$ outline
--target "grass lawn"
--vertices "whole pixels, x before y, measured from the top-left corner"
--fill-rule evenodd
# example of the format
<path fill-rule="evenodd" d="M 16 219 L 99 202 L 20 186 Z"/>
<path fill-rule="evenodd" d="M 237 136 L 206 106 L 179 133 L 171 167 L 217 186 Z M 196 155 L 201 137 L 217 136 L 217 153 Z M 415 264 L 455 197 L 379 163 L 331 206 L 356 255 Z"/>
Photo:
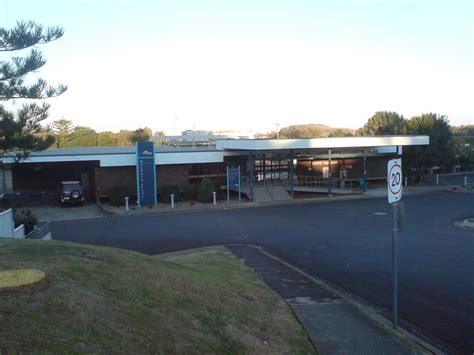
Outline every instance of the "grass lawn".
<path fill-rule="evenodd" d="M 51 241 L 20 241 L 0 238 L 0 270 L 19 268 L 35 268 L 46 272 L 46 278 L 38 286 L 16 290 L 0 290 L 0 350 L 16 353 L 44 352 L 173 353 L 314 353 L 313 348 L 289 307 L 244 264 L 223 247 L 206 248 L 158 256 L 149 256 L 124 250 Z"/>

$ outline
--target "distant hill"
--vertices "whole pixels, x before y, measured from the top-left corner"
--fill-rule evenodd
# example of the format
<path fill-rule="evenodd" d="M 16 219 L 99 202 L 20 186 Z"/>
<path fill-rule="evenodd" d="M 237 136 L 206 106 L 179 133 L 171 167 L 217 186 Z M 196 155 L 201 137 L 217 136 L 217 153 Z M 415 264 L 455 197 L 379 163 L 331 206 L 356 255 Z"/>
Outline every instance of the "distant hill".
<path fill-rule="evenodd" d="M 282 128 L 279 133 L 280 138 L 308 138 L 327 137 L 331 136 L 334 137 L 353 136 L 356 131 L 355 129 L 343 128 L 335 128 L 322 124 L 303 124 L 299 125 L 293 125 L 286 127 Z"/>

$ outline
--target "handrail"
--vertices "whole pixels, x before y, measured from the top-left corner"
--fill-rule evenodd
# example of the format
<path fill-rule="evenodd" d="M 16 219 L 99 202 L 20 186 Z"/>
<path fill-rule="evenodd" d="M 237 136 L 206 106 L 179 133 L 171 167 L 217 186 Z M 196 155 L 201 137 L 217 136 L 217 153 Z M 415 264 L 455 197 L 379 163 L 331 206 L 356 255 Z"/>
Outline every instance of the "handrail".
<path fill-rule="evenodd" d="M 352 190 L 352 181 L 346 179 L 334 178 L 336 177 L 326 178 L 317 176 L 307 175 L 297 175 L 294 179 L 294 186 L 297 187 L 318 188 L 322 188 L 326 189 L 330 186 L 333 189 Z M 287 185 L 291 184 L 290 178 L 286 183 Z"/>
<path fill-rule="evenodd" d="M 48 222 L 36 228 L 27 235 L 26 235 L 25 239 L 42 239 L 51 232 L 49 227 L 50 223 Z"/>

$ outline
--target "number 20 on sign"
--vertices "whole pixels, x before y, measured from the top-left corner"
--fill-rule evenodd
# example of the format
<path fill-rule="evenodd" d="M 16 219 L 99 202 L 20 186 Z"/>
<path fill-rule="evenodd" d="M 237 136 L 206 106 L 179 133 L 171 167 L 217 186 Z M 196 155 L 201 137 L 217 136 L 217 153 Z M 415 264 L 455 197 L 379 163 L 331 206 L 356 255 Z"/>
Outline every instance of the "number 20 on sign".
<path fill-rule="evenodd" d="M 401 200 L 402 196 L 402 162 L 400 158 L 398 159 L 393 159 L 388 162 L 387 167 L 387 172 L 388 202 L 393 203 Z"/>

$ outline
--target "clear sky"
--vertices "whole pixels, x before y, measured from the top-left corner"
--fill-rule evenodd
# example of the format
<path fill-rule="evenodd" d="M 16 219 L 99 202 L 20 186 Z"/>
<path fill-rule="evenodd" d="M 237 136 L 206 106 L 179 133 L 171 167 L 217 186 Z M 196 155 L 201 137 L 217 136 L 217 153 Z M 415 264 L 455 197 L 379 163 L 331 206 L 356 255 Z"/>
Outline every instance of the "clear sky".
<path fill-rule="evenodd" d="M 59 25 L 66 29 L 62 40 L 41 47 L 49 63 L 38 74 L 52 83 L 62 82 L 70 87 L 61 97 L 49 100 L 52 106 L 49 122 L 63 117 L 79 125 L 86 125 L 98 130 L 134 129 L 145 126 L 172 134 L 176 118 L 178 131 L 191 128 L 215 130 L 235 129 L 265 132 L 291 124 L 320 123 L 336 127 L 358 128 L 374 113 L 381 110 L 396 111 L 408 118 L 426 112 L 446 114 L 453 125 L 474 124 L 474 73 L 473 68 L 474 8 L 472 0 L 399 0 L 395 1 L 303 0 L 103 0 L 0 0 L 0 27 L 12 27 L 17 19 L 34 20 L 46 26 Z"/>

